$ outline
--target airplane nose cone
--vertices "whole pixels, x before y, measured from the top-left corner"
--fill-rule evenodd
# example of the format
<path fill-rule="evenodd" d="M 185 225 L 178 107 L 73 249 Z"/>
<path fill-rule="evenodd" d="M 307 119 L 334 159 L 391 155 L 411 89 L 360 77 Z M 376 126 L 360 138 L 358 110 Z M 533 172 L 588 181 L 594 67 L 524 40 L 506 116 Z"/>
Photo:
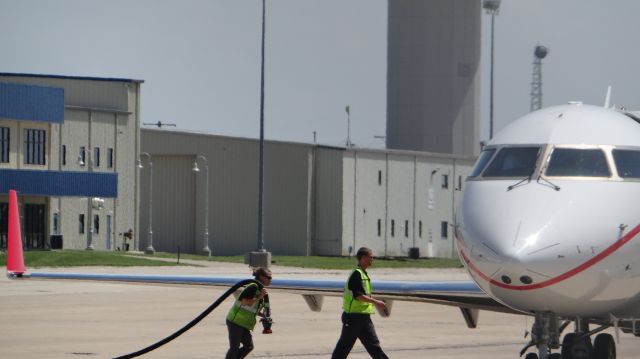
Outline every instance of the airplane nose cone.
<path fill-rule="evenodd" d="M 504 181 L 492 183 L 483 183 L 483 190 L 475 190 L 473 182 L 468 185 L 463 199 L 466 204 L 460 207 L 462 211 L 459 215 L 459 251 L 465 262 L 472 262 L 475 267 L 476 275 L 486 277 L 485 281 L 507 285 L 529 285 L 535 281 L 531 274 L 529 262 L 537 250 L 543 252 L 548 245 L 552 247 L 553 243 L 543 243 L 547 231 L 554 226 L 554 211 L 527 204 L 540 203 L 539 199 L 549 193 L 538 193 L 540 186 L 529 188 L 525 191 L 516 188 L 508 192 Z M 500 196 L 491 195 L 499 192 Z M 531 200 L 534 195 L 537 201 Z M 549 191 L 546 187 L 542 191 Z"/>

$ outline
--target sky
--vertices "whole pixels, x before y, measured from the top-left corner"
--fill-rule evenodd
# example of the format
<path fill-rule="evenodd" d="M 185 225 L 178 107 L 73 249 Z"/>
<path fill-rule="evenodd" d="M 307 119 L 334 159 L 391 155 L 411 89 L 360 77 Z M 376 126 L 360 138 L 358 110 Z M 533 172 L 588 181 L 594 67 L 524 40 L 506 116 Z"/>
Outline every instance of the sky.
<path fill-rule="evenodd" d="M 253 138 L 259 137 L 261 16 L 262 0 L 0 0 L 0 72 L 142 79 L 141 122 L 162 122 L 176 124 L 176 129 Z M 386 123 L 386 88 L 387 0 L 267 0 L 265 75 L 265 139 L 311 143 L 315 141 L 328 145 L 344 145 L 347 132 L 346 105 L 350 107 L 350 137 L 355 146 L 383 148 Z M 543 44 L 551 50 L 543 62 L 543 106 L 550 106 L 578 100 L 597 105 L 603 105 L 607 86 L 612 85 L 612 102 L 640 111 L 640 97 L 638 93 L 640 48 L 635 16 L 640 13 L 640 0 L 502 0 L 500 12 L 495 18 L 494 107 L 495 132 L 529 111 L 534 46 Z M 480 82 L 481 141 L 488 138 L 489 118 L 490 16 L 482 13 Z"/>

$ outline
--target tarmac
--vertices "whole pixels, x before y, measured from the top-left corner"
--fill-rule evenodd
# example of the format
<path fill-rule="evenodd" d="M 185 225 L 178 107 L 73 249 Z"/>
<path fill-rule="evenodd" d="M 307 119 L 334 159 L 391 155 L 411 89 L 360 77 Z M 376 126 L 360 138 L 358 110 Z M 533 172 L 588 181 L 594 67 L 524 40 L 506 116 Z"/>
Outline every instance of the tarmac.
<path fill-rule="evenodd" d="M 111 358 L 137 351 L 173 333 L 199 314 L 227 289 L 222 287 L 108 283 L 27 279 L 23 280 L 8 280 L 3 275 L 0 284 L 0 358 Z M 481 311 L 478 329 L 468 329 L 459 310 L 453 307 L 413 302 L 395 301 L 389 318 L 374 315 L 373 319 L 384 350 L 390 358 L 495 359 L 514 359 L 527 341 L 523 335 L 531 326 L 533 320 L 529 317 Z M 325 297 L 322 312 L 311 312 L 300 295 L 274 290 L 270 293 L 272 313 L 274 319 L 273 334 L 262 334 L 260 323 L 253 334 L 255 348 L 248 358 L 329 358 L 340 333 L 341 297 Z M 225 317 L 232 299 L 228 300 L 196 326 L 175 340 L 141 357 L 146 358 L 223 358 L 228 347 Z M 243 264 L 206 263 L 202 266 L 112 268 L 108 267 L 54 268 L 32 269 L 38 272 L 75 272 L 249 276 L 249 268 Z M 369 271 L 373 280 L 434 280 L 468 279 L 463 269 L 376 269 L 375 264 Z M 301 269 L 274 265 L 271 269 L 275 278 L 305 278 L 346 279 L 349 271 Z M 618 346 L 618 358 L 635 358 L 640 350 L 640 340 L 630 335 L 621 334 Z M 359 341 L 348 358 L 370 358 Z"/>

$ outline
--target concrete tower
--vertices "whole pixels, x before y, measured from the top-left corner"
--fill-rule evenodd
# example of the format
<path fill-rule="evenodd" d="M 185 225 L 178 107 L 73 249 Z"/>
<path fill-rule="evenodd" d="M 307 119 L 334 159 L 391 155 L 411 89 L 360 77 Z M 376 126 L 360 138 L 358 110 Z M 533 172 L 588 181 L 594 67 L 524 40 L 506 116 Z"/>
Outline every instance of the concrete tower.
<path fill-rule="evenodd" d="M 479 151 L 479 71 L 481 19 L 481 2 L 468 0 L 388 0 L 388 40 L 387 129 L 386 140 L 387 148 L 413 150 L 464 155 L 476 155 Z"/>

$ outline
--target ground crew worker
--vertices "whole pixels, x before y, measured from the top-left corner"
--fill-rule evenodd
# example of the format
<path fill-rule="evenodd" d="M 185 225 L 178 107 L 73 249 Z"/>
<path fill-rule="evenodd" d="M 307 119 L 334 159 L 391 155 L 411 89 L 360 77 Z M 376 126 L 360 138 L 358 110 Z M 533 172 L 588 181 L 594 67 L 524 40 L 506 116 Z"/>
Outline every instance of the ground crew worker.
<path fill-rule="evenodd" d="M 343 359 L 347 357 L 355 343 L 356 339 L 359 339 L 371 357 L 375 359 L 388 359 L 387 355 L 383 352 L 370 317 L 374 312 L 374 304 L 380 312 L 386 312 L 386 307 L 385 303 L 372 297 L 372 290 L 370 280 L 368 275 L 366 269 L 372 265 L 373 259 L 373 253 L 371 249 L 362 246 L 357 252 L 358 265 L 353 271 L 344 287 L 342 323 L 343 323 L 341 335 L 332 354 L 332 359 Z"/>
<path fill-rule="evenodd" d="M 256 317 L 260 312 L 264 306 L 264 298 L 267 294 L 266 288 L 259 289 L 257 284 L 251 283 L 245 287 L 235 302 L 227 315 L 226 322 L 228 328 L 229 342 L 229 349 L 226 355 L 225 359 L 243 359 L 254 349 L 251 332 L 256 324 Z M 272 275 L 270 270 L 263 268 L 258 268 L 253 273 L 256 280 L 263 284 L 265 288 L 271 283 Z"/>

